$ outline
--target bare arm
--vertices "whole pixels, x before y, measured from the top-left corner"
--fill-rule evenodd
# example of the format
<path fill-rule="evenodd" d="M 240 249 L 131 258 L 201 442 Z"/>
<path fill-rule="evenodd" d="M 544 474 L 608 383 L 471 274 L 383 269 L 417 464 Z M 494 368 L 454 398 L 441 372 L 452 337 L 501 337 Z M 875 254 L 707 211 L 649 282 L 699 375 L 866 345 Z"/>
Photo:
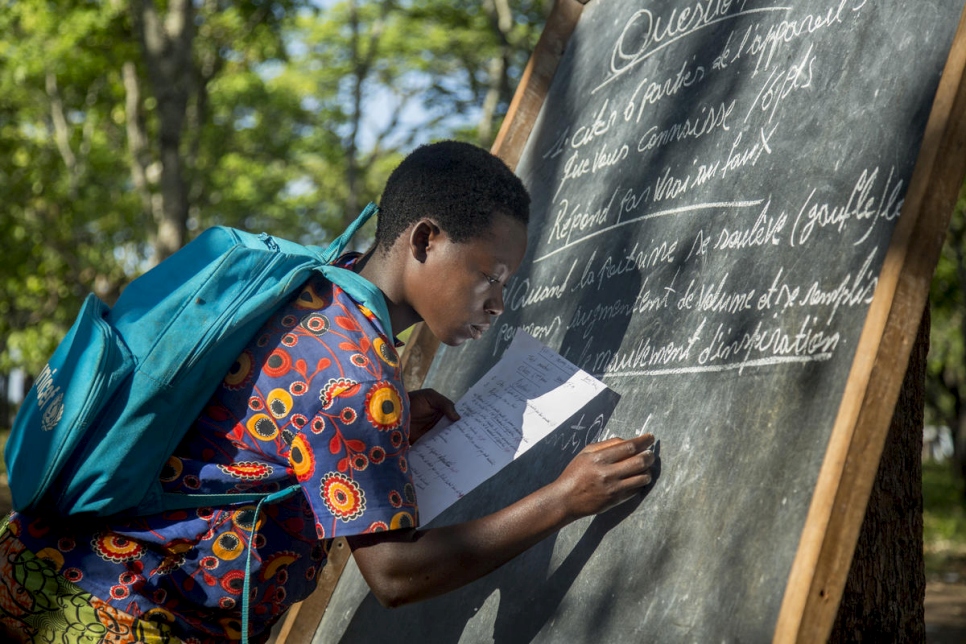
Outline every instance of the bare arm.
<path fill-rule="evenodd" d="M 374 594 L 383 605 L 393 607 L 439 595 L 469 583 L 487 574 L 576 519 L 601 512 L 631 497 L 652 480 L 649 471 L 654 462 L 652 434 L 627 440 L 615 439 L 590 445 L 579 453 L 555 481 L 502 510 L 470 522 L 428 530 L 399 530 L 351 537 L 347 539 L 360 570 Z"/>

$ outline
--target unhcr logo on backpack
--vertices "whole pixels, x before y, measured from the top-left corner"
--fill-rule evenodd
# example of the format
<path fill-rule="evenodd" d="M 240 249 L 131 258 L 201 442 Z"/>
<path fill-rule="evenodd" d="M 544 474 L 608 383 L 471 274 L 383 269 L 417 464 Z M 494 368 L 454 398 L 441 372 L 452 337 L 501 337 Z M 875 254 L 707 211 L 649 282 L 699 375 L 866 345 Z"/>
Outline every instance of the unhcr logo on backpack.
<path fill-rule="evenodd" d="M 64 396 L 59 386 L 55 385 L 53 378 L 58 369 L 51 369 L 48 363 L 42 371 L 36 384 L 37 400 L 38 407 L 41 411 L 41 429 L 46 432 L 54 429 L 62 417 L 64 409 L 63 400 Z"/>

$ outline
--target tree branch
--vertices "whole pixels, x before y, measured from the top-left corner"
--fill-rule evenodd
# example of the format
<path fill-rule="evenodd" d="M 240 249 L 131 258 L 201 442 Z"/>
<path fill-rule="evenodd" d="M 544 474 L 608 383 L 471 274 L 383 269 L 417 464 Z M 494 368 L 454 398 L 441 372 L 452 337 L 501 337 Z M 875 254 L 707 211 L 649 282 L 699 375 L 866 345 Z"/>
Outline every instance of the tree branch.
<path fill-rule="evenodd" d="M 77 159 L 70 145 L 70 129 L 66 119 L 63 102 L 59 92 L 55 74 L 48 70 L 46 74 L 46 92 L 50 101 L 51 111 L 51 119 L 53 127 L 54 139 L 60 154 L 68 170 L 70 195 L 72 199 L 76 198 L 77 184 Z"/>
<path fill-rule="evenodd" d="M 350 130 L 346 142 L 346 175 L 348 190 L 346 209 L 343 218 L 346 224 L 352 221 L 359 209 L 359 178 L 360 174 L 358 140 L 361 129 L 363 86 L 368 77 L 377 54 L 379 43 L 385 24 L 385 19 L 392 5 L 391 0 L 380 3 L 380 15 L 373 23 L 369 33 L 367 50 L 364 55 L 361 49 L 361 29 L 358 9 L 355 0 L 349 0 L 349 21 L 351 32 L 350 45 L 353 61 L 352 109 Z"/>
<path fill-rule="evenodd" d="M 122 67 L 122 78 L 125 91 L 125 115 L 132 180 L 136 190 L 140 197 L 144 214 L 154 220 L 155 215 L 152 204 L 152 193 L 148 179 L 148 169 L 150 162 L 150 153 L 148 149 L 146 130 L 141 109 L 140 85 L 135 65 L 132 61 L 126 61 Z"/>
<path fill-rule="evenodd" d="M 491 29 L 500 42 L 499 55 L 493 57 L 488 66 L 488 77 L 487 90 L 481 110 L 481 114 L 478 124 L 478 138 L 481 145 L 488 145 L 492 139 L 496 110 L 500 102 L 509 92 L 508 72 L 512 47 L 509 36 L 513 26 L 513 15 L 507 0 L 485 0 L 484 8 L 490 20 Z"/>
<path fill-rule="evenodd" d="M 160 214 L 155 208 L 157 234 L 154 245 L 156 261 L 160 261 L 183 246 L 186 231 L 188 214 L 188 195 L 183 173 L 184 160 L 181 155 L 180 147 L 193 76 L 192 52 L 194 12 L 192 0 L 171 0 L 164 21 L 160 18 L 153 0 L 136 0 L 132 5 L 132 17 L 143 49 L 150 82 L 156 100 L 159 119 L 159 139 L 161 202 Z"/>

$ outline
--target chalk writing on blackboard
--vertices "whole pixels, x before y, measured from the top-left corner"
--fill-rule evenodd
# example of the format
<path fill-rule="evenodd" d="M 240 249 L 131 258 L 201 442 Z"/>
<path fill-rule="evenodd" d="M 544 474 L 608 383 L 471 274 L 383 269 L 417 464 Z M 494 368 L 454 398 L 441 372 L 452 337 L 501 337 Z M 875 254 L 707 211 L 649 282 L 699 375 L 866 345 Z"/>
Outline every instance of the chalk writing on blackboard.
<path fill-rule="evenodd" d="M 876 328 L 867 313 L 894 299 L 896 264 L 882 270 L 893 241 L 921 242 L 892 236 L 903 207 L 920 203 L 921 175 L 905 203 L 936 91 L 963 6 L 962 0 L 884 1 L 852 0 L 593 0 L 584 6 L 535 119 L 529 114 L 510 155 L 533 200 L 527 258 L 507 287 L 505 311 L 482 341 L 440 351 L 423 384 L 458 398 L 495 362 L 521 328 L 621 396 L 610 415 L 579 415 L 446 512 L 447 521 L 469 520 L 498 509 L 552 480 L 586 442 L 648 430 L 661 438 L 661 475 L 653 489 L 634 511 L 620 522 L 568 526 L 551 539 L 466 589 L 388 618 L 366 607 L 335 612 L 324 628 L 349 634 L 341 642 L 394 637 L 440 642 L 481 640 L 507 642 L 771 641 L 826 454 L 850 429 L 844 413 L 858 404 L 850 374 L 876 356 L 856 351 Z M 896 348 L 880 346 L 876 355 L 887 356 Z"/>
<path fill-rule="evenodd" d="M 580 342 L 565 348 L 567 357 L 597 376 L 611 379 L 726 371 L 742 374 L 753 368 L 829 361 L 847 341 L 836 324 L 839 312 L 848 308 L 864 309 L 872 300 L 883 253 L 873 233 L 880 222 L 891 222 L 899 215 L 905 186 L 893 165 L 829 169 L 828 181 L 747 183 L 742 177 L 777 162 L 791 148 L 798 131 L 785 126 L 791 100 L 821 92 L 822 78 L 838 62 L 811 41 L 875 11 L 863 0 L 843 0 L 834 5 L 795 17 L 786 5 L 753 6 L 745 2 L 703 2 L 664 10 L 630 10 L 598 73 L 602 80 L 589 90 L 590 107 L 573 121 L 564 121 L 548 146 L 529 150 L 530 156 L 542 160 L 523 171 L 540 175 L 541 167 L 556 159 L 557 176 L 549 178 L 552 190 L 536 200 L 549 216 L 531 259 L 532 270 L 512 282 L 506 305 L 526 322 L 504 321 L 492 353 L 497 356 L 518 327 L 546 340 L 576 330 Z M 676 321 L 627 336 L 620 347 L 599 348 L 600 327 L 642 316 L 662 316 Z M 841 245 L 865 247 L 860 265 L 843 262 L 840 273 L 808 260 Z M 700 58 L 686 44 L 712 27 L 729 29 L 716 56 Z M 751 79 L 736 98 L 717 98 L 714 84 L 743 64 Z M 667 114 L 661 103 L 681 93 L 705 90 L 710 95 L 685 112 Z M 654 68 L 640 65 L 659 52 L 666 56 L 659 70 L 673 70 L 670 76 L 651 80 Z M 576 298 L 581 303 L 567 317 L 541 312 Z M 631 275 L 641 278 L 635 293 L 612 288 L 610 284 Z M 684 60 L 674 62 L 671 44 L 688 51 Z M 848 190 L 841 189 L 840 169 L 852 173 Z M 633 241 L 615 247 L 611 240 L 623 234 Z M 781 256 L 781 261 L 754 262 L 767 255 Z M 544 262 L 554 267 L 541 273 Z M 529 316 L 530 307 L 543 309 Z"/>

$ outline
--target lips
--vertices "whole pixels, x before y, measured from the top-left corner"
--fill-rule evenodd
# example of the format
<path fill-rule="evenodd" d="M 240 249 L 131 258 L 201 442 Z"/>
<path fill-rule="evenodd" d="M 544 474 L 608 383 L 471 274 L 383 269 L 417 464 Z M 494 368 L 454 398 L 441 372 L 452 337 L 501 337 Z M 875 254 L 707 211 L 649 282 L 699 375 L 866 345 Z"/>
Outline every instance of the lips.
<path fill-rule="evenodd" d="M 469 327 L 470 333 L 473 339 L 476 340 L 480 339 L 480 338 L 486 330 L 488 330 L 490 325 L 488 324 L 481 325 L 471 324 Z"/>

